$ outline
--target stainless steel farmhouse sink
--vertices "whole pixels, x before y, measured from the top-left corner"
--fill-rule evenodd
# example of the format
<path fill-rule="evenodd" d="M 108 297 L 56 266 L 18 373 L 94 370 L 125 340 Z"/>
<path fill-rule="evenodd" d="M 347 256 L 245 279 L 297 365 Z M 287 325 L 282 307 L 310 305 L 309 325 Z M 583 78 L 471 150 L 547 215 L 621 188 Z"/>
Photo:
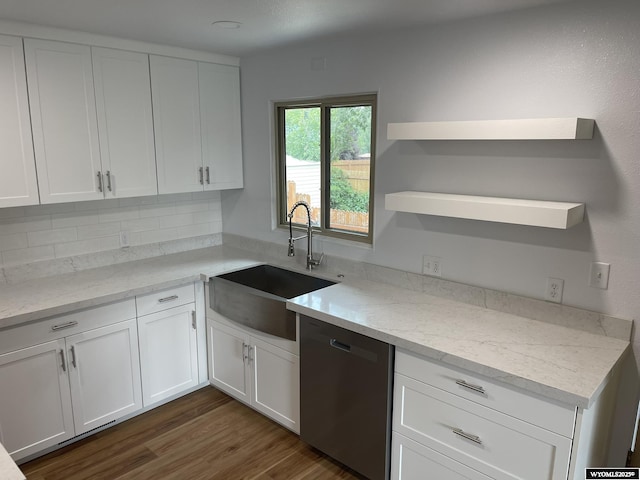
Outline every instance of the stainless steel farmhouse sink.
<path fill-rule="evenodd" d="M 335 284 L 335 282 L 269 265 L 259 265 L 254 267 L 212 277 L 209 281 L 211 308 L 229 319 L 257 330 L 291 340 L 296 340 L 296 330 L 295 313 L 286 309 L 286 300 Z"/>

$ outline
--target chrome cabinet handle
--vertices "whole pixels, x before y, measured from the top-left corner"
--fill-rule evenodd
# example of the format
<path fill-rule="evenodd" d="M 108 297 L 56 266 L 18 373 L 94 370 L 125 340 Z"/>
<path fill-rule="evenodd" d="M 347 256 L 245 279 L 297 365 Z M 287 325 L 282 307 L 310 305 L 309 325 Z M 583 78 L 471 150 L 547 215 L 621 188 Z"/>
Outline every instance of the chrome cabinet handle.
<path fill-rule="evenodd" d="M 452 432 L 457 435 L 471 441 L 480 445 L 482 445 L 482 441 L 481 440 L 478 436 L 465 432 L 462 429 L 454 428 L 453 427 Z"/>
<path fill-rule="evenodd" d="M 203 173 L 203 167 L 199 167 L 199 178 L 200 184 L 204 184 Z"/>
<path fill-rule="evenodd" d="M 103 182 L 102 175 L 100 171 L 99 170 L 97 174 L 98 182 L 98 190 L 99 192 L 103 192 Z"/>
<path fill-rule="evenodd" d="M 106 172 L 107 182 L 107 188 L 109 192 L 113 192 L 112 191 L 111 174 L 110 171 L 108 171 Z"/>
<path fill-rule="evenodd" d="M 158 300 L 159 303 L 163 303 L 175 300 L 176 300 L 180 297 L 177 295 L 173 295 L 171 296 L 162 298 Z"/>
<path fill-rule="evenodd" d="M 66 372 L 66 363 L 65 358 L 64 351 L 62 348 L 59 353 L 60 353 L 61 361 L 61 366 L 63 371 Z"/>
<path fill-rule="evenodd" d="M 71 346 L 71 350 L 72 360 L 72 364 L 74 368 L 77 368 L 76 354 L 75 350 L 75 346 Z"/>
<path fill-rule="evenodd" d="M 206 173 L 206 183 L 208 184 L 212 183 L 210 181 L 210 168 L 208 165 L 205 169 Z"/>
<path fill-rule="evenodd" d="M 192 312 L 192 328 L 195 330 L 197 330 L 196 317 L 196 312 L 194 309 Z"/>
<path fill-rule="evenodd" d="M 249 346 L 245 343 L 243 341 L 243 362 L 246 362 L 248 359 L 248 350 Z"/>
<path fill-rule="evenodd" d="M 78 321 L 70 321 L 62 324 L 54 325 L 51 328 L 52 331 L 56 331 L 64 329 L 73 327 L 78 325 Z"/>
<path fill-rule="evenodd" d="M 454 382 L 458 385 L 478 393 L 485 394 L 486 394 L 486 392 L 482 386 L 471 384 L 462 379 L 458 379 Z"/>
<path fill-rule="evenodd" d="M 255 347 L 248 345 L 248 359 L 249 363 L 253 362 L 254 360 L 254 356 L 251 354 L 254 353 L 254 348 Z"/>

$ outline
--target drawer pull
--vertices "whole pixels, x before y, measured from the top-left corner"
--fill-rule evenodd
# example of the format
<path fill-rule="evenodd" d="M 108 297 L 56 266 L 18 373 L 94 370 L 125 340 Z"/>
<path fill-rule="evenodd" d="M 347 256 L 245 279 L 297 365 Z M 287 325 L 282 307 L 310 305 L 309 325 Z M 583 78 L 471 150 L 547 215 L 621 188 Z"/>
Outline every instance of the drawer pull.
<path fill-rule="evenodd" d="M 457 435 L 471 441 L 480 445 L 482 445 L 482 441 L 481 441 L 480 437 L 477 436 L 463 431 L 463 430 L 456 428 L 452 428 L 452 432 Z"/>
<path fill-rule="evenodd" d="M 69 321 L 69 322 L 57 325 L 53 325 L 51 328 L 52 331 L 55 331 L 64 329 L 74 327 L 78 325 L 78 321 Z"/>
<path fill-rule="evenodd" d="M 486 394 L 486 393 L 483 387 L 478 385 L 467 383 L 465 380 L 459 379 L 454 382 L 458 385 L 481 394 Z"/>
<path fill-rule="evenodd" d="M 173 295 L 171 296 L 165 297 L 158 300 L 159 303 L 163 303 L 175 300 L 176 300 L 180 297 L 177 295 Z"/>

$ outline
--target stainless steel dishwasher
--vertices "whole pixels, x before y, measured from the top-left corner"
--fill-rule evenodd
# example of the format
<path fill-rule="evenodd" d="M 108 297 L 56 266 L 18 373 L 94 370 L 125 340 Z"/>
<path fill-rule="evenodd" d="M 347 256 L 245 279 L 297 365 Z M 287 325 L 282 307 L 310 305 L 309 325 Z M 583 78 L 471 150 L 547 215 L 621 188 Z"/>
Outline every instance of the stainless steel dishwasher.
<path fill-rule="evenodd" d="M 372 480 L 381 480 L 389 478 L 392 387 L 394 346 L 312 318 L 300 315 L 300 423 L 302 440 L 354 470 Z"/>

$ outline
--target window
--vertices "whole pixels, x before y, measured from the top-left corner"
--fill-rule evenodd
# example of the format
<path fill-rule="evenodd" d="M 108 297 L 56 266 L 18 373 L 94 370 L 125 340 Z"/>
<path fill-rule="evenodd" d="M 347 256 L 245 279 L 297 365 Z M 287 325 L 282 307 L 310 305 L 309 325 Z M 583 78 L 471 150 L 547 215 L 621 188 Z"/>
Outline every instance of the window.
<path fill-rule="evenodd" d="M 373 194 L 375 142 L 376 95 L 359 95 L 361 96 L 325 98 L 303 102 L 280 102 L 275 105 L 277 122 L 278 200 L 279 224 L 288 225 L 288 214 L 296 201 L 305 201 L 310 205 L 313 228 L 325 235 L 372 243 Z M 307 209 L 297 208 L 291 222 L 296 225 L 307 226 Z"/>

